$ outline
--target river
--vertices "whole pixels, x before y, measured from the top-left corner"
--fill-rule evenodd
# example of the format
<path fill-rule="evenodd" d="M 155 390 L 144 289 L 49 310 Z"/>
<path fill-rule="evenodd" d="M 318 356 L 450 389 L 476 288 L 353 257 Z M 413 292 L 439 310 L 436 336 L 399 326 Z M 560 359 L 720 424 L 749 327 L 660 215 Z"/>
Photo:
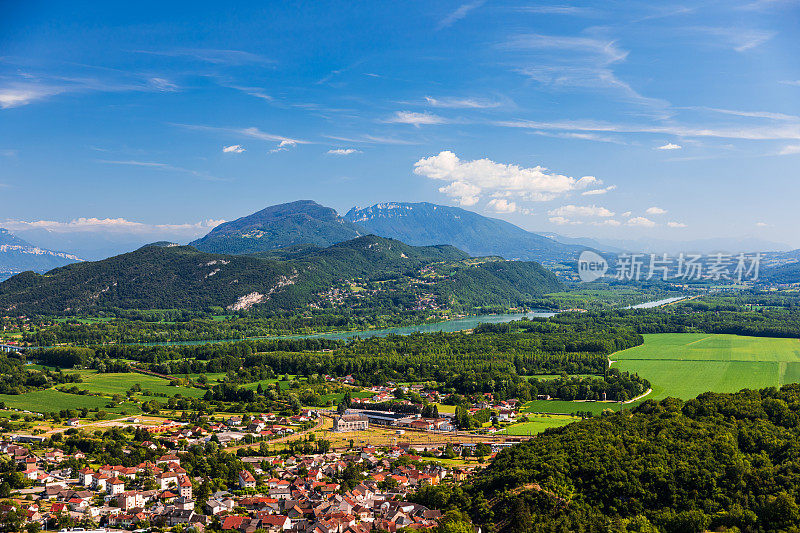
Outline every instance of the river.
<path fill-rule="evenodd" d="M 316 338 L 321 339 L 344 340 L 351 338 L 363 338 L 387 336 L 392 334 L 405 335 L 416 333 L 453 332 L 468 330 L 482 323 L 503 323 L 526 318 L 548 318 L 554 316 L 555 312 L 538 310 L 525 313 L 493 314 L 472 316 L 433 323 L 378 329 L 322 333 L 302 335 L 289 335 L 262 337 L 253 337 L 245 339 L 211 340 L 183 341 L 171 341 L 147 343 L 125 343 L 146 346 L 163 346 L 198 345 L 227 342 L 235 342 L 239 340 Z"/>

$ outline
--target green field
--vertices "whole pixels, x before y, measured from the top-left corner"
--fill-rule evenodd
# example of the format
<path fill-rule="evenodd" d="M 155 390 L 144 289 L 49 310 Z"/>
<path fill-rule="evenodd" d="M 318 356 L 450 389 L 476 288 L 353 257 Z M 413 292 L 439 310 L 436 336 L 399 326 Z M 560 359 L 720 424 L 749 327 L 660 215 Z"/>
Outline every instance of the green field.
<path fill-rule="evenodd" d="M 76 395 L 65 393 L 51 389 L 35 391 L 17 395 L 0 395 L 0 401 L 5 402 L 6 407 L 45 413 L 67 409 L 78 409 L 84 407 L 88 409 L 96 408 L 108 410 L 104 408 L 109 402 L 108 398 L 93 396 Z M 133 406 L 128 406 L 128 411 L 133 413 Z"/>
<path fill-rule="evenodd" d="M 138 383 L 141 387 L 143 392 L 148 392 L 173 396 L 180 394 L 185 397 L 201 397 L 206 391 L 188 387 L 175 387 L 170 385 L 168 380 L 148 375 L 136 373 L 99 373 L 93 370 L 82 370 L 77 372 L 81 377 L 83 382 L 74 385 L 80 389 L 108 395 L 119 394 L 124 395 L 133 385 Z"/>
<path fill-rule="evenodd" d="M 615 402 L 582 402 L 555 400 L 533 400 L 525 403 L 520 410 L 521 413 L 550 413 L 571 414 L 579 411 L 586 412 L 590 412 L 595 415 L 599 415 L 603 410 L 608 409 L 616 411 L 622 409 L 622 404 Z M 627 404 L 624 406 L 630 408 L 634 404 Z"/>
<path fill-rule="evenodd" d="M 706 391 L 721 392 L 735 392 L 745 388 L 762 388 L 800 381 L 800 339 L 766 338 L 719 334 L 647 334 L 643 345 L 612 354 L 613 367 L 625 371 L 635 372 L 650 381 L 654 391 L 647 398 L 659 399 L 669 396 L 690 399 Z"/>
<path fill-rule="evenodd" d="M 529 415 L 529 421 L 509 426 L 497 434 L 516 436 L 532 435 L 539 433 L 549 428 L 560 427 L 578 420 L 574 417 L 559 415 L 545 415 L 533 416 Z"/>

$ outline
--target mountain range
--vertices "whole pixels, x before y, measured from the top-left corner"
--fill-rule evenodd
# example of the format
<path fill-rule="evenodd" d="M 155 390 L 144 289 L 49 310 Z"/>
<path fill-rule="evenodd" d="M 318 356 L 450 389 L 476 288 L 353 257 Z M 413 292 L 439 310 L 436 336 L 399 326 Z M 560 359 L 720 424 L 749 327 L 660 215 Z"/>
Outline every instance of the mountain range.
<path fill-rule="evenodd" d="M 534 262 L 510 262 L 495 258 L 475 259 L 452 246 L 412 247 L 398 241 L 374 236 L 364 236 L 327 247 L 303 246 L 264 256 L 209 254 L 188 246 L 159 243 L 125 254 L 98 261 L 75 263 L 52 270 L 46 276 L 27 271 L 0 283 L 0 312 L 58 314 L 70 314 L 105 309 L 194 309 L 225 308 L 232 312 L 256 307 L 273 311 L 297 310 L 310 307 L 419 309 L 442 308 L 464 310 L 484 306 L 517 306 L 545 293 L 560 290 L 561 286 L 555 275 Z"/>
<path fill-rule="evenodd" d="M 344 219 L 366 229 L 370 233 L 403 241 L 413 245 L 424 245 L 446 243 L 457 247 L 475 256 L 497 255 L 507 259 L 531 260 L 546 263 L 574 260 L 586 246 L 564 244 L 538 234 L 530 232 L 502 220 L 486 217 L 462 208 L 423 203 L 381 203 L 365 208 L 353 208 L 345 214 Z"/>
<path fill-rule="evenodd" d="M 0 281 L 17 273 L 30 270 L 38 272 L 45 272 L 54 268 L 81 260 L 77 256 L 71 254 L 40 248 L 12 234 L 8 230 L 0 228 Z"/>

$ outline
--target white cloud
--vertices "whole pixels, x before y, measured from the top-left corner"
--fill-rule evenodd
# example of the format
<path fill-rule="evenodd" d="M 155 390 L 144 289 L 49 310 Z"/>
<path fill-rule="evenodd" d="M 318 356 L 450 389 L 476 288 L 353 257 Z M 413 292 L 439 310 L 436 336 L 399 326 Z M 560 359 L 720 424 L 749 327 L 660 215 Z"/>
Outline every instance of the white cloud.
<path fill-rule="evenodd" d="M 570 204 L 549 211 L 548 214 L 552 215 L 568 217 L 593 217 L 608 218 L 614 216 L 615 213 L 604 207 L 595 205 L 587 206 L 578 206 Z"/>
<path fill-rule="evenodd" d="M 578 225 L 583 223 L 580 221 L 571 220 L 565 217 L 559 216 L 549 217 L 549 221 L 555 224 L 560 225 Z"/>
<path fill-rule="evenodd" d="M 386 120 L 385 122 L 390 123 L 409 124 L 418 127 L 422 125 L 435 125 L 444 124 L 448 122 L 446 118 L 426 112 L 421 113 L 406 111 L 397 111 L 394 116 Z"/>
<path fill-rule="evenodd" d="M 149 81 L 153 88 L 158 91 L 163 92 L 174 92 L 179 89 L 178 85 L 166 79 L 157 77 L 152 77 Z"/>
<path fill-rule="evenodd" d="M 744 52 L 753 48 L 757 47 L 771 39 L 778 33 L 764 30 L 727 27 L 723 28 L 719 27 L 695 27 L 694 30 L 719 38 L 738 52 Z"/>
<path fill-rule="evenodd" d="M 621 214 L 621 216 L 627 218 L 631 216 L 632 214 L 632 212 L 630 211 L 626 211 Z"/>
<path fill-rule="evenodd" d="M 653 215 L 659 215 L 666 214 L 667 212 L 668 211 L 659 207 L 654 206 L 647 209 L 645 210 L 646 214 Z"/>
<path fill-rule="evenodd" d="M 656 226 L 656 223 L 649 219 L 644 217 L 635 217 L 628 220 L 626 224 L 630 226 L 641 227 L 646 227 L 648 228 Z"/>
<path fill-rule="evenodd" d="M 675 150 L 682 149 L 682 147 L 683 146 L 669 142 L 665 144 L 657 147 L 658 150 Z"/>
<path fill-rule="evenodd" d="M 402 139 L 383 137 L 365 134 L 359 137 L 348 137 L 325 135 L 327 138 L 339 141 L 353 143 L 374 144 L 397 145 L 416 145 L 420 144 L 419 142 Z"/>
<path fill-rule="evenodd" d="M 339 148 L 337 149 L 330 149 L 325 153 L 332 155 L 349 155 L 357 153 L 361 153 L 362 151 L 351 148 Z"/>
<path fill-rule="evenodd" d="M 770 225 L 764 222 L 758 222 L 754 225 L 756 225 L 756 227 L 767 227 Z"/>
<path fill-rule="evenodd" d="M 497 213 L 512 213 L 516 211 L 517 207 L 515 202 L 506 200 L 507 199 L 493 199 L 488 202 L 487 207 L 493 211 Z"/>
<path fill-rule="evenodd" d="M 593 189 L 582 192 L 581 194 L 585 196 L 602 195 L 607 193 L 616 189 L 618 187 L 615 185 L 611 185 L 604 188 Z"/>
<path fill-rule="evenodd" d="M 441 20 L 438 25 L 438 29 L 440 29 L 451 26 L 453 23 L 466 17 L 468 13 L 484 4 L 486 0 L 475 0 L 475 1 L 463 4 L 456 9 Z"/>
<path fill-rule="evenodd" d="M 270 153 L 274 153 L 278 152 L 287 151 L 297 145 L 298 143 L 297 141 L 290 139 L 281 140 L 277 147 L 271 150 L 270 149 Z"/>
<path fill-rule="evenodd" d="M 684 228 L 688 226 L 686 224 L 675 221 L 668 221 L 666 225 L 671 228 Z"/>
<path fill-rule="evenodd" d="M 497 163 L 487 158 L 469 161 L 460 160 L 452 151 L 443 151 L 439 154 L 418 160 L 414 165 L 414 173 L 431 179 L 451 182 L 446 186 L 439 188 L 440 192 L 458 200 L 462 205 L 474 205 L 483 194 L 498 197 L 516 196 L 525 201 L 547 201 L 570 192 L 601 184 L 603 182 L 592 176 L 585 176 L 579 179 L 550 172 L 546 168 L 539 166 L 527 168 L 512 164 Z"/>
<path fill-rule="evenodd" d="M 592 16 L 596 14 L 596 12 L 590 8 L 579 7 L 575 6 L 557 5 L 545 5 L 541 6 L 525 6 L 514 9 L 517 11 L 535 14 L 575 15 L 582 16 Z"/>
<path fill-rule="evenodd" d="M 572 121 L 544 122 L 520 120 L 498 121 L 492 123 L 497 126 L 538 130 L 573 131 L 581 132 L 585 131 L 615 133 L 648 133 L 674 135 L 680 137 L 702 137 L 750 140 L 800 140 L 800 123 L 786 123 L 775 125 L 736 126 L 728 127 L 701 127 L 677 125 L 672 124 L 666 125 L 619 124 L 595 121 Z"/>
<path fill-rule="evenodd" d="M 435 98 L 427 96 L 424 98 L 428 104 L 434 107 L 447 108 L 460 108 L 473 109 L 496 108 L 503 104 L 499 102 L 476 98 L 463 98 L 451 97 Z"/>
<path fill-rule="evenodd" d="M 527 53 L 527 57 L 522 57 L 523 66 L 516 68 L 518 72 L 541 84 L 554 89 L 574 88 L 603 89 L 611 91 L 630 101 L 655 110 L 660 115 L 669 104 L 661 99 L 645 97 L 616 75 L 612 66 L 625 60 L 628 55 L 628 51 L 621 49 L 615 40 L 580 36 L 569 36 L 534 34 L 520 34 L 509 39 L 500 47 L 511 51 Z"/>
<path fill-rule="evenodd" d="M 110 218 L 80 217 L 67 222 L 45 220 L 29 221 L 8 219 L 1 226 L 13 231 L 20 231 L 36 229 L 42 229 L 57 233 L 88 232 L 106 232 L 143 234 L 165 232 L 163 231 L 184 232 L 193 235 L 205 232 L 226 221 L 210 219 L 194 223 L 172 224 L 150 224 L 131 221 L 124 218 Z"/>
<path fill-rule="evenodd" d="M 789 155 L 800 154 L 800 145 L 786 145 L 788 146 L 784 146 L 779 152 L 779 155 Z"/>
<path fill-rule="evenodd" d="M 613 219 L 604 219 L 606 220 L 592 222 L 592 225 L 597 226 L 604 226 L 617 227 L 621 225 L 621 222 L 617 220 Z"/>
<path fill-rule="evenodd" d="M 223 148 L 223 152 L 226 153 L 241 153 L 245 151 L 245 148 L 242 146 L 237 144 L 237 145 L 224 146 Z"/>
<path fill-rule="evenodd" d="M 780 82 L 782 84 L 796 86 L 800 86 L 800 80 L 784 80 Z"/>

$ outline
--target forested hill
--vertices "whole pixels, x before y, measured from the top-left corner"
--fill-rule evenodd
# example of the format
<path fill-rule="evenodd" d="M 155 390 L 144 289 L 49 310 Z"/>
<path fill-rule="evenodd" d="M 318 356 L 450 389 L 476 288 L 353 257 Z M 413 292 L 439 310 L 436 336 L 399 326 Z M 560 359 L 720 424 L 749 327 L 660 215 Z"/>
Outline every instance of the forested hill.
<path fill-rule="evenodd" d="M 725 394 L 707 393 L 685 403 L 673 398 L 645 402 L 632 412 L 623 411 L 567 425 L 504 451 L 465 488 L 435 487 L 423 489 L 417 499 L 441 509 L 466 510 L 477 523 L 496 526 L 500 531 L 541 532 L 652 532 L 689 533 L 705 531 L 798 531 L 800 521 L 800 383 L 781 388 Z"/>
<path fill-rule="evenodd" d="M 495 259 L 473 259 L 451 246 L 413 247 L 388 239 L 366 236 L 322 249 L 310 247 L 287 252 L 286 259 L 276 253 L 269 257 L 208 254 L 187 246 L 151 245 L 130 253 L 98 261 L 65 266 L 41 275 L 30 272 L 20 274 L 0 284 L 0 311 L 19 313 L 74 314 L 102 309 L 144 309 L 243 310 L 252 308 L 270 310 L 295 310 L 307 307 L 346 307 L 408 309 L 427 306 L 463 310 L 481 306 L 512 306 L 525 303 L 544 293 L 559 290 L 561 286 L 553 274 L 536 263 L 508 262 Z"/>
<path fill-rule="evenodd" d="M 284 247 L 299 245 L 310 245 L 324 247 L 364 235 L 366 231 L 340 217 L 332 208 L 326 207 L 309 200 L 303 200 L 271 206 L 255 213 L 218 226 L 202 238 L 189 244 L 200 250 L 211 253 L 244 254 L 261 252 Z"/>

